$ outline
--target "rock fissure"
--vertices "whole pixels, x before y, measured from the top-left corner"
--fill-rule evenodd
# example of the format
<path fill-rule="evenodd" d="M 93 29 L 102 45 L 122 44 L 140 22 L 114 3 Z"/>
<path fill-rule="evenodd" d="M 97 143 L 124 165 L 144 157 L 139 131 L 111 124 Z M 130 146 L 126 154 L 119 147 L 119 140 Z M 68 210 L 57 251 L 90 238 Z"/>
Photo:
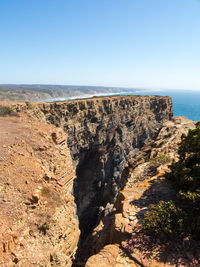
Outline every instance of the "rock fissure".
<path fill-rule="evenodd" d="M 182 117 L 172 117 L 172 105 L 170 97 L 148 96 L 116 96 L 52 103 L 2 103 L 20 112 L 20 116 L 0 118 L 0 211 L 1 215 L 0 248 L 0 265 L 11 266 L 43 265 L 48 266 L 103 266 L 138 266 L 138 264 L 159 266 L 165 263 L 171 265 L 176 264 L 187 265 L 191 263 L 196 267 L 199 262 L 199 250 L 193 250 L 198 244 L 194 239 L 190 243 L 171 240 L 167 248 L 159 245 L 157 241 L 154 245 L 146 234 L 141 231 L 141 224 L 144 218 L 144 213 L 149 210 L 150 205 L 171 199 L 178 201 L 176 193 L 163 177 L 164 172 L 169 171 L 167 166 L 171 160 L 178 160 L 177 150 L 181 135 L 187 133 L 188 129 L 196 127 L 194 122 Z M 190 255 L 186 260 L 185 254 Z"/>
<path fill-rule="evenodd" d="M 27 104 L 25 109 L 30 112 L 39 119 L 63 128 L 68 137 L 67 142 L 76 171 L 76 178 L 74 182 L 74 194 L 77 207 L 77 213 L 79 220 L 79 225 L 81 232 L 81 239 L 84 240 L 88 234 L 95 226 L 100 216 L 111 211 L 117 195 L 124 182 L 121 175 L 126 163 L 137 151 L 141 149 L 146 142 L 156 136 L 164 121 L 170 120 L 173 116 L 172 111 L 172 103 L 170 97 L 150 96 L 118 96 L 114 97 L 108 97 L 41 104 Z"/>
<path fill-rule="evenodd" d="M 74 254 L 77 250 L 77 246 L 80 228 L 81 232 L 78 255 L 93 230 L 101 219 L 105 222 L 113 216 L 113 207 L 116 203 L 117 196 L 120 190 L 125 186 L 128 175 L 127 162 L 131 159 L 137 160 L 137 156 L 143 147 L 148 150 L 146 144 L 157 136 L 164 123 L 172 119 L 172 102 L 169 97 L 153 96 L 115 96 L 107 97 L 50 103 L 21 103 L 9 104 L 21 113 L 16 123 L 12 123 L 12 131 L 21 131 L 29 134 L 20 136 L 13 133 L 9 135 L 12 139 L 11 145 L 16 136 L 20 141 L 20 151 L 24 149 L 24 142 L 29 144 L 22 156 L 10 146 L 8 150 L 4 149 L 6 145 L 2 138 L 3 146 L 0 151 L 4 157 L 8 157 L 12 166 L 14 159 L 9 159 L 13 150 L 21 161 L 19 171 L 28 169 L 32 170 L 31 177 L 25 171 L 22 189 L 30 186 L 32 194 L 28 199 L 22 197 L 23 193 L 15 181 L 20 180 L 20 175 L 11 180 L 14 192 L 18 194 L 19 202 L 28 213 L 24 211 L 23 217 L 16 216 L 17 222 L 9 221 L 13 228 L 18 232 L 19 238 L 16 238 L 16 251 L 18 251 L 15 261 L 21 263 L 25 262 L 25 255 L 29 257 L 29 261 L 34 264 L 44 262 L 53 266 L 71 266 Z M 11 252 L 4 246 L 6 251 L 1 251 L 8 261 L 12 261 Z M 5 190 L 12 189 L 11 185 L 7 185 L 2 175 L 1 179 L 3 184 L 5 183 Z M 35 166 L 31 166 L 27 158 L 34 156 Z M 9 205 L 3 197 L 2 207 Z M 3 241 L 9 240 L 6 235 Z M 51 208 L 54 203 L 55 210 Z M 10 218 L 5 209 L 5 214 Z M 29 212 L 32 219 L 28 218 Z M 2 123 L 2 131 L 5 131 Z M 40 247 L 44 246 L 39 253 Z M 138 160 L 142 162 L 144 158 Z M 0 164 L 4 164 L 4 159 Z M 111 226 L 109 221 L 107 226 Z M 14 168 L 9 166 L 10 170 Z M 37 174 L 33 173 L 38 170 Z M 6 131 L 5 140 L 7 135 Z"/>
<path fill-rule="evenodd" d="M 92 267 L 97 263 L 103 267 L 112 265 L 115 266 L 176 266 L 188 266 L 192 264 L 197 267 L 199 260 L 199 249 L 195 251 L 194 247 L 197 247 L 198 242 L 192 241 L 187 244 L 187 241 L 182 242 L 181 239 L 165 239 L 163 243 L 149 235 L 145 231 L 141 231 L 141 224 L 144 218 L 144 213 L 149 210 L 150 205 L 156 204 L 160 201 L 166 201 L 170 200 L 179 201 L 175 191 L 163 176 L 165 172 L 169 170 L 167 166 L 170 162 L 178 159 L 178 145 L 182 134 L 186 134 L 188 130 L 195 127 L 195 123 L 185 117 L 176 117 L 169 121 L 165 122 L 162 128 L 155 139 L 150 141 L 137 153 L 135 157 L 129 160 L 126 166 L 128 179 L 124 189 L 119 192 L 115 205 L 111 214 L 104 217 L 93 231 L 92 235 L 88 236 L 87 240 L 78 254 L 77 259 L 76 266 L 81 266 Z M 165 246 L 159 244 L 167 244 L 167 250 Z M 187 253 L 191 257 L 184 257 Z"/>

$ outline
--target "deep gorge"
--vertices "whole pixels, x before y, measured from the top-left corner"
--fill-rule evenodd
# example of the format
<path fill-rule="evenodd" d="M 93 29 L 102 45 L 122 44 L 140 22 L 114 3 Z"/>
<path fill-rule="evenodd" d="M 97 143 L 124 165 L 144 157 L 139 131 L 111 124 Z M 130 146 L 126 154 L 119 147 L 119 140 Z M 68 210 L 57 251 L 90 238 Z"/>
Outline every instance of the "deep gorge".
<path fill-rule="evenodd" d="M 154 96 L 110 96 L 61 102 L 43 103 L 9 103 L 13 110 L 20 113 L 18 118 L 3 118 L 1 127 L 2 135 L 2 153 L 7 153 L 0 163 L 2 187 L 1 210 L 6 229 L 3 233 L 1 241 L 3 245 L 0 251 L 1 257 L 0 262 L 7 266 L 17 262 L 22 265 L 35 264 L 49 266 L 84 266 L 87 258 L 101 249 L 104 245 L 117 238 L 112 225 L 114 212 L 113 207 L 115 203 L 115 211 L 119 200 L 119 191 L 129 183 L 127 165 L 132 161 L 144 160 L 145 154 L 141 150 L 149 148 L 149 142 L 156 139 L 165 123 L 170 123 L 173 116 L 172 107 L 172 101 L 170 97 Z M 16 211 L 15 217 L 10 214 L 10 210 Z M 10 232 L 10 225 L 14 231 Z"/>
<path fill-rule="evenodd" d="M 111 97 L 107 97 L 60 102 L 42 104 L 32 105 L 27 105 L 26 109 L 32 110 L 39 119 L 63 128 L 68 136 L 67 142 L 76 171 L 77 177 L 74 182 L 74 187 L 73 191 L 77 208 L 77 213 L 79 220 L 79 225 L 81 232 L 81 240 L 84 240 L 87 235 L 93 229 L 97 222 L 99 217 L 110 211 L 118 193 L 126 181 L 122 180 L 121 175 L 127 161 L 131 157 L 142 147 L 147 140 L 154 137 L 162 126 L 163 122 L 172 118 L 172 102 L 169 97 L 153 96 L 115 96 Z"/>

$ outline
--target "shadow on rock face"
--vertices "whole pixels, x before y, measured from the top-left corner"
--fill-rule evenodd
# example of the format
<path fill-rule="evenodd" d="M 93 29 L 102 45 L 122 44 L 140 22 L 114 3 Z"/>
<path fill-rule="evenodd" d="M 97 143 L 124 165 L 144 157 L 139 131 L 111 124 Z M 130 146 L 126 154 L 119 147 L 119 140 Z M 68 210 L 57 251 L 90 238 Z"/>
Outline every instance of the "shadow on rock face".
<path fill-rule="evenodd" d="M 104 153 L 102 147 L 95 147 L 89 151 L 83 151 L 81 157 L 83 158 L 77 168 L 77 177 L 74 183 L 74 192 L 75 200 L 77 207 L 77 214 L 79 218 L 79 225 L 81 232 L 81 242 L 84 241 L 88 234 L 92 231 L 99 219 L 105 211 L 105 207 L 109 208 L 115 200 L 116 195 L 118 191 L 121 186 L 121 170 L 119 169 L 124 167 L 123 163 L 120 168 L 117 165 L 119 161 L 123 162 L 123 153 L 119 156 L 115 157 L 115 149 L 109 148 L 106 154 Z"/>

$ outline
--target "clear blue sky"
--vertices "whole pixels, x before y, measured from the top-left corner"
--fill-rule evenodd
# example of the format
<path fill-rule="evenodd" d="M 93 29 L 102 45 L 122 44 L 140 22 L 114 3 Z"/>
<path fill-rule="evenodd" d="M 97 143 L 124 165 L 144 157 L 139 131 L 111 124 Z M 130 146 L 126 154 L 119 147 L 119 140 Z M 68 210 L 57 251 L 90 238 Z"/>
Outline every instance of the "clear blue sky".
<path fill-rule="evenodd" d="M 0 83 L 31 83 L 96 85 L 147 88 L 161 88 L 200 89 L 200 0 L 195 0 L 0 0 Z"/>

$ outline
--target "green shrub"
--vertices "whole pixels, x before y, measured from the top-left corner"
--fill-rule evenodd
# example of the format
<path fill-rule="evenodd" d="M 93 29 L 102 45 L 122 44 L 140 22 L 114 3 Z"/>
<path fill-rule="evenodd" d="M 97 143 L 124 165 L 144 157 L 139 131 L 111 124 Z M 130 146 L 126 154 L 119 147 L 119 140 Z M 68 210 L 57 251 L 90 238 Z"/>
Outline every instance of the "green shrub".
<path fill-rule="evenodd" d="M 200 122 L 198 122 L 195 129 L 189 130 L 188 135 L 182 135 L 181 140 L 178 151 L 179 157 L 179 162 L 174 163 L 170 166 L 171 172 L 166 175 L 167 179 L 172 183 L 177 190 L 190 191 L 194 193 L 200 189 Z"/>
<path fill-rule="evenodd" d="M 161 153 L 162 154 L 159 154 L 155 157 L 151 157 L 149 161 L 150 163 L 159 164 L 166 164 L 171 162 L 171 158 L 170 158 L 169 154 L 165 154 Z"/>
<path fill-rule="evenodd" d="M 19 116 L 17 112 L 14 111 L 11 107 L 7 106 L 1 106 L 0 104 L 0 116 L 2 117 L 9 116 L 13 116 L 18 117 Z"/>
<path fill-rule="evenodd" d="M 171 171 L 165 175 L 177 192 L 177 197 L 181 200 L 177 206 L 171 201 L 167 202 L 161 201 L 155 206 L 151 206 L 150 210 L 146 212 L 143 224 L 144 229 L 148 230 L 156 234 L 162 233 L 176 235 L 183 234 L 187 236 L 192 235 L 196 239 L 200 239 L 200 122 L 196 122 L 196 128 L 192 130 L 190 129 L 187 135 L 183 134 L 180 142 L 178 151 L 179 157 L 179 162 L 173 162 L 169 167 Z M 154 162 L 164 162 L 164 156 L 159 156 L 150 160 Z"/>
<path fill-rule="evenodd" d="M 167 234 L 173 234 L 179 235 L 183 232 L 184 228 L 185 214 L 181 208 L 176 207 L 176 205 L 171 201 L 166 202 L 162 201 L 161 201 L 156 205 L 152 205 L 150 206 L 150 210 L 145 213 L 145 218 L 143 222 L 143 227 L 144 229 L 157 235 L 162 233 Z"/>
<path fill-rule="evenodd" d="M 187 218 L 185 218 L 185 226 L 184 230 L 186 234 L 192 234 L 196 238 L 200 239 L 200 122 L 196 122 L 196 129 L 190 129 L 187 135 L 183 134 L 181 138 L 181 142 L 179 145 L 178 153 L 179 155 L 179 161 L 171 164 L 170 168 L 171 172 L 167 173 L 165 176 L 171 183 L 177 191 L 177 195 L 181 200 L 180 205 L 181 207 L 187 215 Z"/>
<path fill-rule="evenodd" d="M 51 229 L 50 228 L 50 224 L 47 222 L 46 222 L 40 226 L 39 229 L 39 230 L 43 232 L 43 234 L 46 234 L 47 230 Z"/>

